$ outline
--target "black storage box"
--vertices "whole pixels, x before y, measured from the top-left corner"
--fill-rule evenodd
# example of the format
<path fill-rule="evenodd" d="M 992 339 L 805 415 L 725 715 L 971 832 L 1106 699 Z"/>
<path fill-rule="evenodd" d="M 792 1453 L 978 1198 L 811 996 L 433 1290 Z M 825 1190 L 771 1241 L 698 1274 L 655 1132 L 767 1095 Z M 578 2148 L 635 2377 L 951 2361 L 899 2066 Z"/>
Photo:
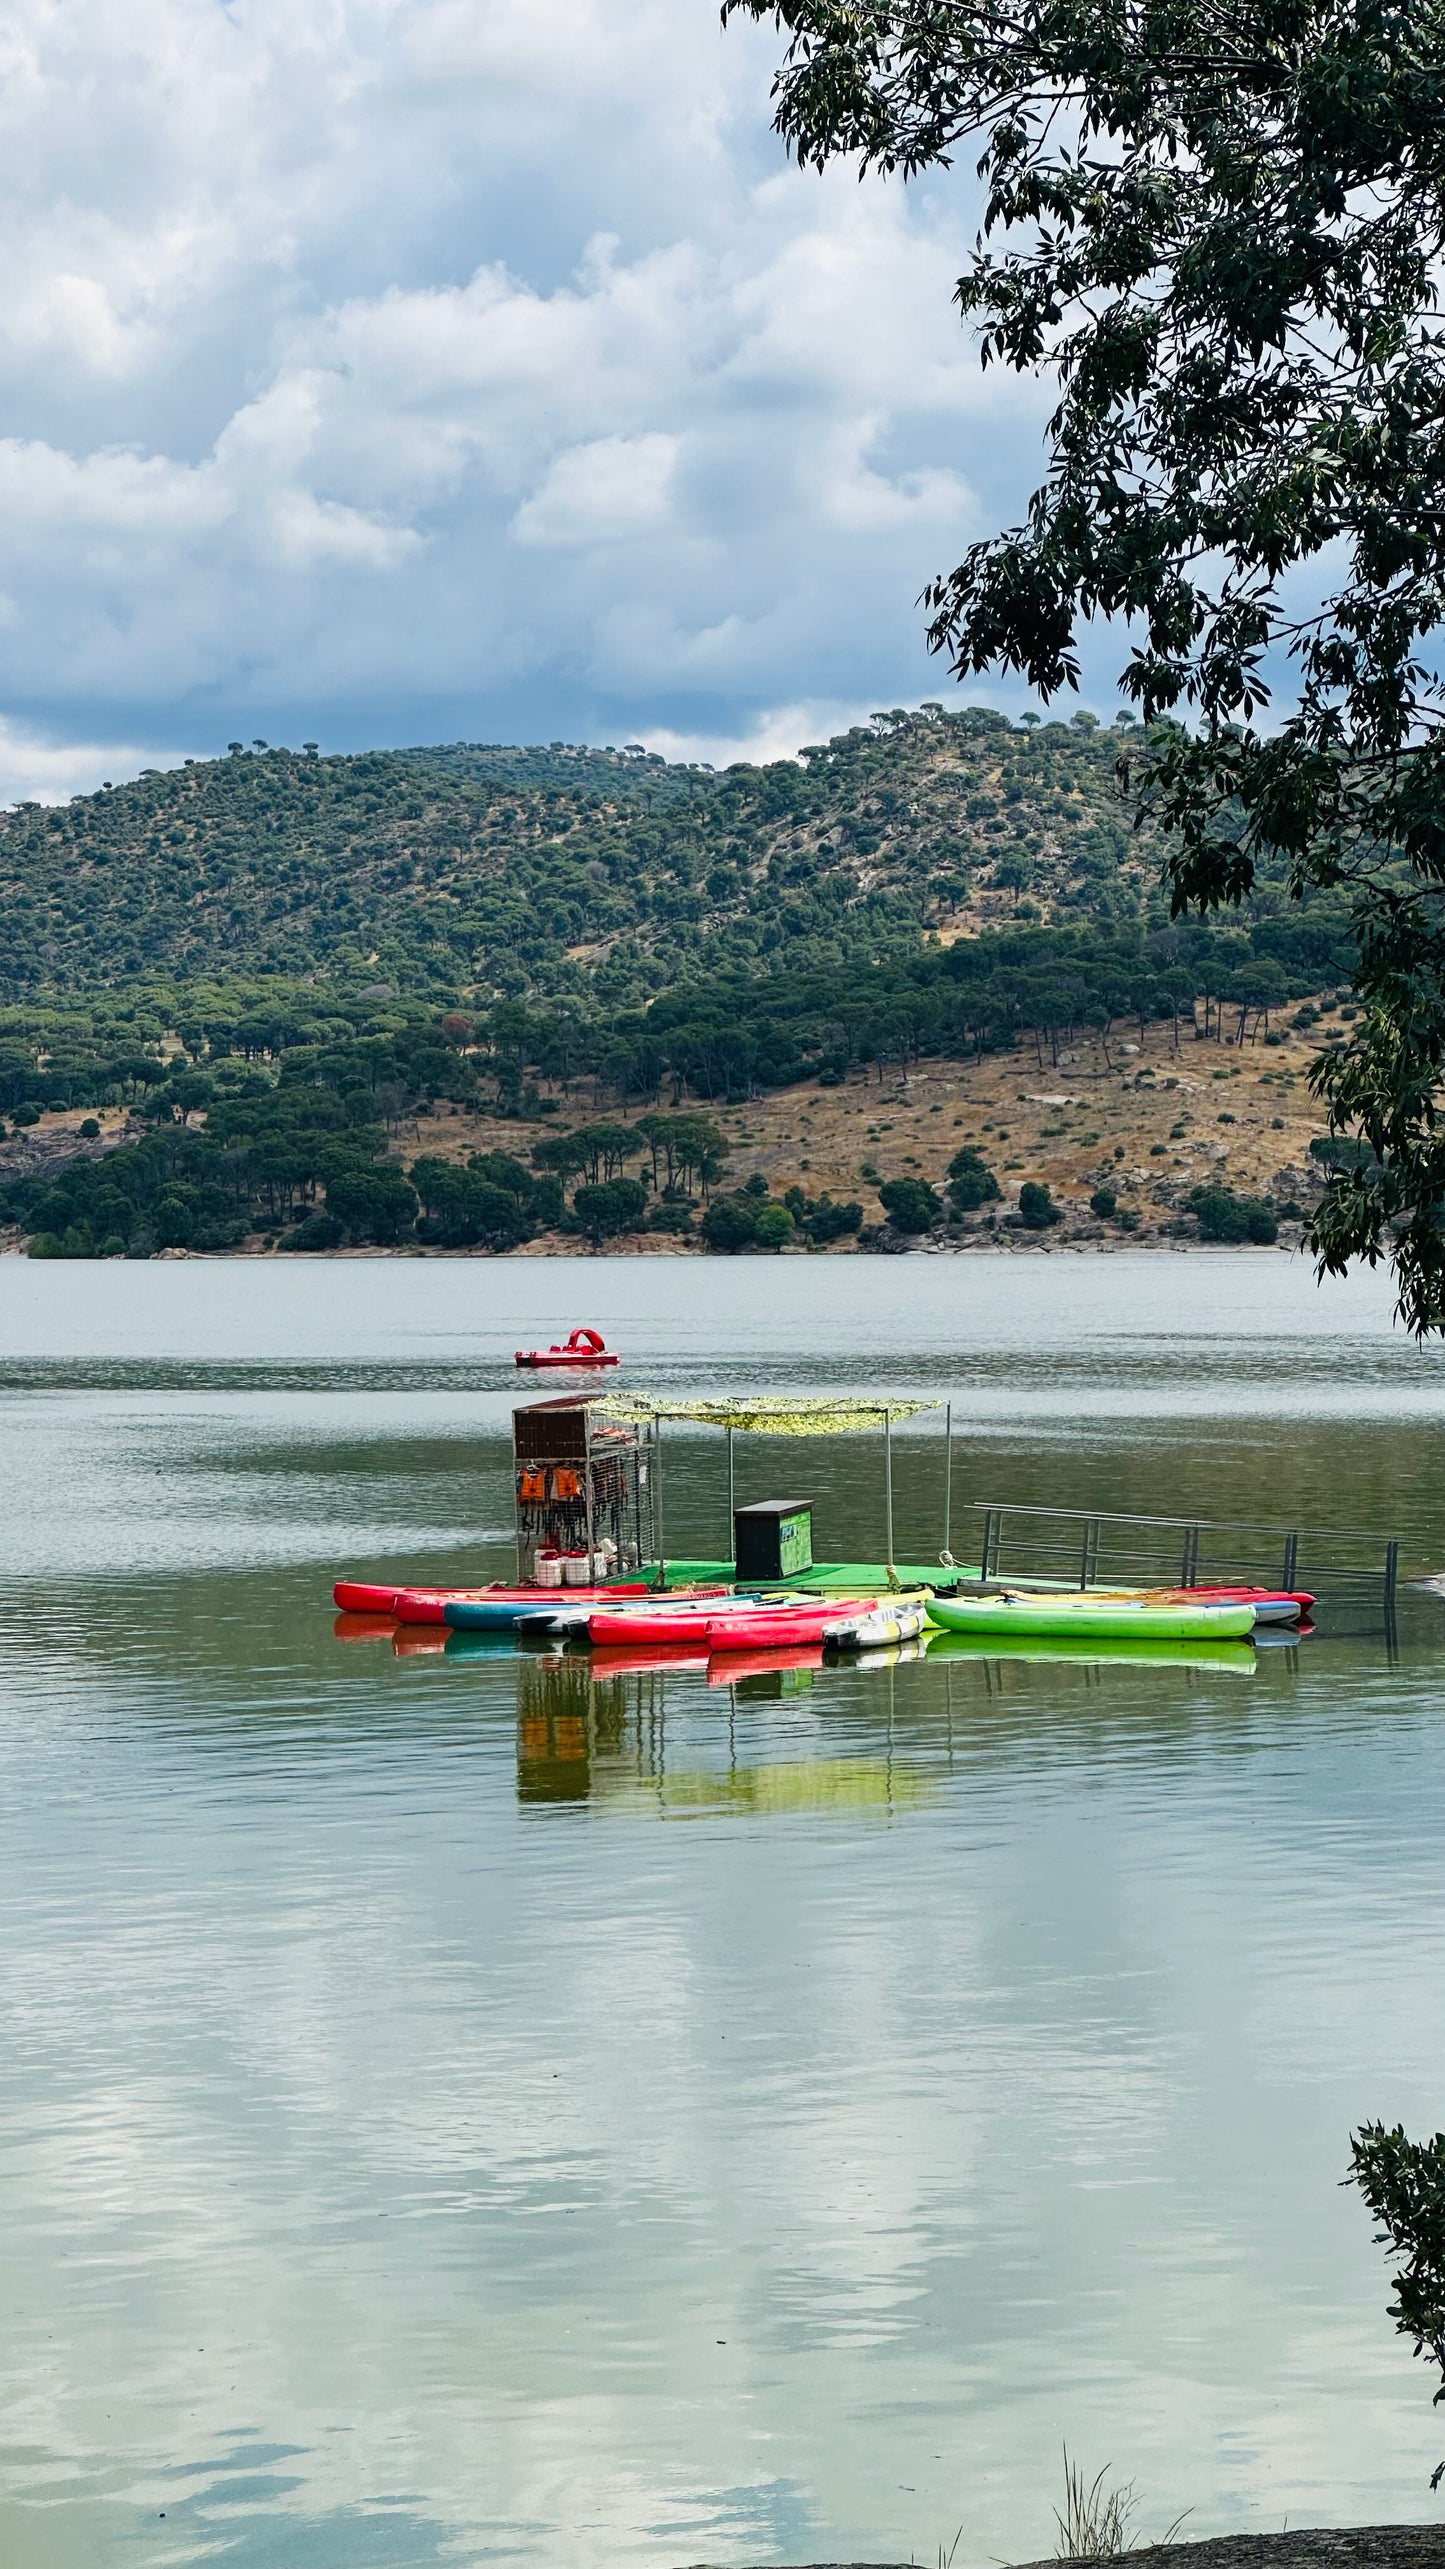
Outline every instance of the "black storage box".
<path fill-rule="evenodd" d="M 813 1567 L 811 1503 L 790 1501 L 761 1502 L 734 1511 L 734 1551 L 736 1575 L 739 1582 L 766 1581 L 795 1576 Z"/>

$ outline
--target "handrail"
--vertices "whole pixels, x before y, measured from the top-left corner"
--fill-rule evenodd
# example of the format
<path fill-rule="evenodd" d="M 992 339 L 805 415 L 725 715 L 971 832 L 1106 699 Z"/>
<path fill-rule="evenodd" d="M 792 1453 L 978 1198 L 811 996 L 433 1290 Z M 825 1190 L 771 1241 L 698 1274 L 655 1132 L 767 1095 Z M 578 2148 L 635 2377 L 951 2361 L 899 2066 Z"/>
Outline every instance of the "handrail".
<path fill-rule="evenodd" d="M 1279 1538 L 1282 1530 L 1278 1520 L 1211 1520 L 1196 1515 L 1154 1516 L 1132 1513 L 1113 1513 L 1095 1508 L 1072 1508 L 994 1500 L 976 1500 L 968 1502 L 973 1509 L 1012 1516 L 1039 1516 L 1105 1525 L 1152 1526 L 1173 1529 L 1197 1528 L 1201 1532 L 1257 1533 Z M 1383 1546 L 1389 1539 L 1378 1530 L 1347 1527 L 1315 1528 L 1300 1526 L 1292 1529 L 1302 1540 L 1359 1540 Z"/>

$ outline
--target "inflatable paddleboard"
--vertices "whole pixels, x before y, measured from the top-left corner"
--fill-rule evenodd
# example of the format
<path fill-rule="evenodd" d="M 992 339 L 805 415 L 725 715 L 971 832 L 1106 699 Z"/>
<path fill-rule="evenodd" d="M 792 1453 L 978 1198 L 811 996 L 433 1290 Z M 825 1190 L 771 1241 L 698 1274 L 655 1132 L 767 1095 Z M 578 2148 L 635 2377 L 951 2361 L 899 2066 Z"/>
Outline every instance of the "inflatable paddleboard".
<path fill-rule="evenodd" d="M 1005 1592 L 976 1600 L 930 1598 L 927 1609 L 929 1621 L 946 1631 L 1100 1639 L 1219 1640 L 1244 1637 L 1252 1630 L 1256 1614 L 1250 1603 L 1157 1604 L 1140 1597 L 1092 1596 L 1087 1592 L 1042 1595 Z"/>

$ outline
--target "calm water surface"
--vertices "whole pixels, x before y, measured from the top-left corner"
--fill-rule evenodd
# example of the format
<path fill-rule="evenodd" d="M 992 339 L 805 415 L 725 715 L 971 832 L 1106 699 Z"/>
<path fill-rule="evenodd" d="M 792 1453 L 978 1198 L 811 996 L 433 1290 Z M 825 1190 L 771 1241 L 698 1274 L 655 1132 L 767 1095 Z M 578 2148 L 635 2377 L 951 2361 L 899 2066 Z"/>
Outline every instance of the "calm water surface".
<path fill-rule="evenodd" d="M 1053 1258 L 1021 1260 L 0 1266 L 0 2560 L 10 2569 L 225 2562 L 229 2569 L 419 2569 L 425 2563 L 720 2564 L 933 2555 L 961 2524 L 967 2569 L 1050 2549 L 1060 2444 L 1137 2480 L 1146 2533 L 1191 2506 L 1193 2531 L 1429 2516 L 1440 2419 L 1385 2315 L 1384 2269 L 1356 2197 L 1338 2187 L 1352 2122 L 1376 2113 L 1431 2132 L 1445 2120 L 1445 1602 L 1407 1595 L 1398 1639 L 1335 1628 L 1239 1670 L 965 1658 L 716 1686 L 699 1669 L 609 1682 L 498 1649 L 463 1658 L 335 1638 L 328 1589 L 340 1568 L 495 1574 L 509 1566 L 511 1349 L 590 1319 L 628 1350 L 628 1380 L 671 1389 L 889 1387 L 955 1403 L 955 1549 L 965 1501 L 1004 1496 L 1398 1531 L 1415 1570 L 1445 1568 L 1445 1361 L 1392 1331 L 1388 1286 L 1367 1276 L 1323 1293 L 1283 1256 Z M 821 1550 L 878 1551 L 877 1451 L 853 1442 L 747 1451 L 739 1495 L 813 1495 Z M 668 1479 L 673 1545 L 712 1549 L 723 1533 L 721 1444 L 675 1436 Z M 941 1445 L 925 1423 L 899 1447 L 899 1551 L 938 1548 Z"/>

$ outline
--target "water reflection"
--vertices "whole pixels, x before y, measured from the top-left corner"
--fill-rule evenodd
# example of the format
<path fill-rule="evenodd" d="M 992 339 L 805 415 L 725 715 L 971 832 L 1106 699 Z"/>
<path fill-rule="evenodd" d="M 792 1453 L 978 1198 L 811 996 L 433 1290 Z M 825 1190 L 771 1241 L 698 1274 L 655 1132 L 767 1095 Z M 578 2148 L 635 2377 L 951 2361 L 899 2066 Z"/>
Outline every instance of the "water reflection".
<path fill-rule="evenodd" d="M 882 1812 L 924 1800 L 931 1789 L 925 1767 L 900 1763 L 891 1753 L 891 1693 L 886 1704 L 881 1754 L 838 1756 L 824 1749 L 805 1759 L 776 1757 L 745 1718 L 749 1706 L 778 1704 L 808 1694 L 824 1663 L 821 1651 L 805 1665 L 775 1665 L 727 1676 L 725 1661 L 618 1670 L 581 1651 L 517 1660 L 517 1790 L 520 1803 L 594 1803 L 599 1809 L 680 1818 L 703 1812 Z M 699 1677 L 730 1697 L 726 1734 L 709 1733 L 710 1761 L 698 1764 L 696 1731 L 689 1725 L 683 1755 L 669 1754 L 668 1699 L 687 1690 L 679 1709 L 686 1715 Z M 873 1676 L 887 1680 L 903 1649 L 874 1655 Z"/>
<path fill-rule="evenodd" d="M 1059 2439 L 1137 2476 L 1149 2533 L 1192 2503 L 1198 2532 L 1429 2516 L 1433 2427 L 1359 2209 L 1338 2187 L 1349 2124 L 1375 2111 L 1434 2129 L 1445 2028 L 1445 1605 L 1405 1598 L 1398 1654 L 1329 1620 L 1300 1648 L 1152 1657 L 941 1640 L 891 1665 L 631 1662 L 331 1618 L 330 1581 L 342 1568 L 461 1583 L 508 1568 L 507 1350 L 587 1316 L 681 1387 L 941 1385 L 955 1397 L 959 1499 L 986 1495 L 1400 1527 L 1422 1566 L 1445 1559 L 1441 1364 L 1391 1337 L 1373 1289 L 1310 1302 L 1307 1278 L 1259 1261 L 811 1263 L 798 1310 L 778 1312 L 775 1267 L 729 1269 L 729 1346 L 716 1353 L 716 1270 L 355 1267 L 318 1276 L 0 1267 L 11 1367 L 0 1513 L 0 2557 L 20 2569 L 505 2562 L 610 2569 L 933 2555 L 961 2521 L 960 2569 L 1046 2550 Z M 809 1459 L 821 1541 L 863 1558 L 881 1496 L 863 1445 Z M 709 1548 L 723 1497 L 716 1446 L 678 1436 L 668 1456 L 675 1540 Z M 940 1447 L 923 1437 L 899 1458 L 899 1544 L 937 1549 Z M 758 1452 L 748 1497 L 798 1457 Z"/>

